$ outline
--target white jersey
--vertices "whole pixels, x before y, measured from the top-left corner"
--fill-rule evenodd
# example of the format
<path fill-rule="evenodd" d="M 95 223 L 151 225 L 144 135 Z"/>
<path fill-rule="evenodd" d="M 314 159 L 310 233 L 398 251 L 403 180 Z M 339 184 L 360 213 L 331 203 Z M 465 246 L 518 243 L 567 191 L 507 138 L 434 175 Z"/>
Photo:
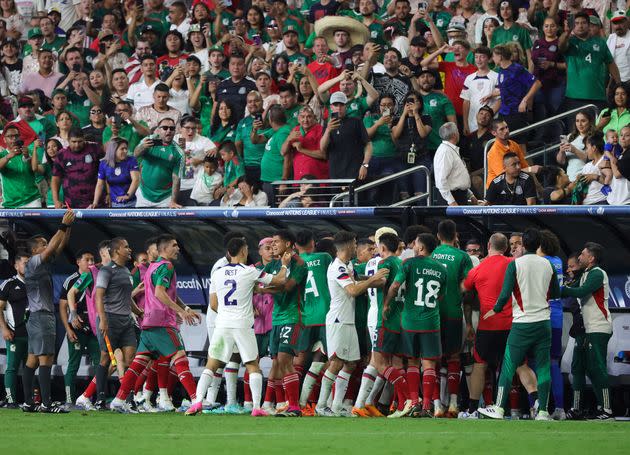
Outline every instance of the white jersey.
<path fill-rule="evenodd" d="M 368 288 L 367 293 L 369 301 L 369 305 L 367 321 L 367 327 L 376 327 L 378 319 L 377 288 Z M 369 260 L 366 265 L 365 274 L 366 276 L 370 277 L 376 274 L 378 266 L 381 259 L 379 255 L 377 255 Z"/>
<path fill-rule="evenodd" d="M 208 332 L 210 338 L 212 334 L 212 330 L 215 326 L 215 321 L 218 314 L 209 307 L 208 308 L 206 319 L 206 323 Z M 212 275 L 217 269 L 226 265 L 230 262 L 225 256 L 215 262 L 215 263 L 211 269 L 210 276 L 210 290 L 212 287 Z"/>
<path fill-rule="evenodd" d="M 354 283 L 354 271 L 351 263 L 345 264 L 337 257 L 328 268 L 327 275 L 327 281 L 331 297 L 330 307 L 326 317 L 326 324 L 332 324 L 336 323 L 351 324 L 355 324 L 355 299 L 346 292 L 345 287 Z"/>
<path fill-rule="evenodd" d="M 273 276 L 253 267 L 242 264 L 228 264 L 215 270 L 211 277 L 210 294 L 216 294 L 218 302 L 217 313 L 215 324 L 216 328 L 252 328 L 254 323 L 253 303 L 252 302 L 254 288 L 258 282 L 267 285 L 272 281 Z"/>

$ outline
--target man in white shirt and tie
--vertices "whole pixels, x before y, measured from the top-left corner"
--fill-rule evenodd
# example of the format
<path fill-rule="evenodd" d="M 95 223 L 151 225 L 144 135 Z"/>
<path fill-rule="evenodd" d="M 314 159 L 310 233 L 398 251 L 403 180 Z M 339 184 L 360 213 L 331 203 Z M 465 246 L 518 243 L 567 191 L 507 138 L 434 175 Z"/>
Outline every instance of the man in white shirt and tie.
<path fill-rule="evenodd" d="M 470 176 L 466 167 L 460 155 L 459 147 L 456 145 L 459 141 L 459 132 L 456 124 L 452 122 L 447 122 L 440 127 L 439 134 L 442 142 L 436 151 L 433 164 L 435 183 L 439 191 L 441 197 L 438 197 L 438 203 L 445 204 L 451 206 L 472 204 L 476 205 L 477 201 L 470 189 L 471 183 Z"/>

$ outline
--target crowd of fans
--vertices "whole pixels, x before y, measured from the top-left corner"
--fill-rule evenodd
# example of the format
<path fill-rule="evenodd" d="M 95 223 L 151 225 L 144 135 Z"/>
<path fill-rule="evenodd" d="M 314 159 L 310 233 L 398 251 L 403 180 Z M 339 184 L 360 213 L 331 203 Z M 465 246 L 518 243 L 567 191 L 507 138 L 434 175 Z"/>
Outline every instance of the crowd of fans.
<path fill-rule="evenodd" d="M 0 4 L 0 92 L 2 205 L 6 208 L 176 207 L 197 205 L 298 207 L 327 204 L 318 185 L 271 185 L 281 180 L 348 179 L 359 185 L 421 164 L 430 170 L 438 204 L 630 204 L 630 129 L 629 125 L 630 34 L 625 2 L 610 3 L 599 0 L 457 0 L 365 0 L 342 2 L 334 0 L 148 1 L 76 0 L 72 2 L 3 0 Z M 417 171 L 376 192 L 369 200 L 384 204 L 427 192 L 426 176 Z M 510 132 L 572 109 L 579 110 L 574 119 L 547 125 L 511 139 Z M 526 160 L 527 152 L 544 143 L 558 146 L 543 161 Z"/>

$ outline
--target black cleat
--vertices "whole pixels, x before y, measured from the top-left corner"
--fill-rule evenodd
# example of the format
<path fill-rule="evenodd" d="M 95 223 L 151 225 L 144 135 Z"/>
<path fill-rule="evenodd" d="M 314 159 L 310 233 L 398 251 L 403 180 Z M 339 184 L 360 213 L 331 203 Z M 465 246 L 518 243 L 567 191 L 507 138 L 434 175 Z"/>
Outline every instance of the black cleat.
<path fill-rule="evenodd" d="M 28 413 L 32 413 L 39 412 L 39 409 L 41 405 L 24 403 L 19 407 L 21 408 L 23 412 Z"/>
<path fill-rule="evenodd" d="M 109 411 L 110 409 L 105 400 L 98 400 L 94 405 L 97 411 Z"/>
<path fill-rule="evenodd" d="M 573 420 L 575 421 L 586 420 L 586 416 L 582 410 L 578 409 L 571 408 L 570 410 L 566 412 L 566 420 Z"/>

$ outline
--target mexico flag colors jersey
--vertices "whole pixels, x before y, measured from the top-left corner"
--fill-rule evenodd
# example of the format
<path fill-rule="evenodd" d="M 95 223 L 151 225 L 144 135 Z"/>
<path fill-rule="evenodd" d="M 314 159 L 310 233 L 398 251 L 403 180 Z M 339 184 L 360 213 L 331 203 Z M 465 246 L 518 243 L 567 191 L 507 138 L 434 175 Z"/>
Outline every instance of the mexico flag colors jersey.
<path fill-rule="evenodd" d="M 254 288 L 257 282 L 267 285 L 273 280 L 273 275 L 268 274 L 253 267 L 240 264 L 228 264 L 219 268 L 212 274 L 210 292 L 216 294 L 218 300 L 217 315 L 215 322 L 216 328 L 252 328 L 254 323 L 253 305 L 252 301 Z"/>
<path fill-rule="evenodd" d="M 334 261 L 328 253 L 304 253 L 299 256 L 306 262 L 307 274 L 304 289 L 304 293 L 303 304 L 301 309 L 301 321 L 304 326 L 318 326 L 325 325 L 327 312 L 330 304 L 330 294 L 327 281 L 327 273 L 329 265 Z"/>
<path fill-rule="evenodd" d="M 461 250 L 449 245 L 443 244 L 436 248 L 432 254 L 432 258 L 445 266 L 448 274 L 446 285 L 444 302 L 440 306 L 440 315 L 442 319 L 460 320 L 463 316 L 461 283 L 466 277 L 468 273 L 472 268 L 472 262 L 469 255 Z"/>
<path fill-rule="evenodd" d="M 405 284 L 405 293 L 404 306 L 402 312 L 402 329 L 406 331 L 422 332 L 427 331 L 438 331 L 440 327 L 440 310 L 439 306 L 444 297 L 447 280 L 447 270 L 443 265 L 431 258 L 418 256 L 407 260 L 403 263 L 395 279 L 401 285 Z"/>

